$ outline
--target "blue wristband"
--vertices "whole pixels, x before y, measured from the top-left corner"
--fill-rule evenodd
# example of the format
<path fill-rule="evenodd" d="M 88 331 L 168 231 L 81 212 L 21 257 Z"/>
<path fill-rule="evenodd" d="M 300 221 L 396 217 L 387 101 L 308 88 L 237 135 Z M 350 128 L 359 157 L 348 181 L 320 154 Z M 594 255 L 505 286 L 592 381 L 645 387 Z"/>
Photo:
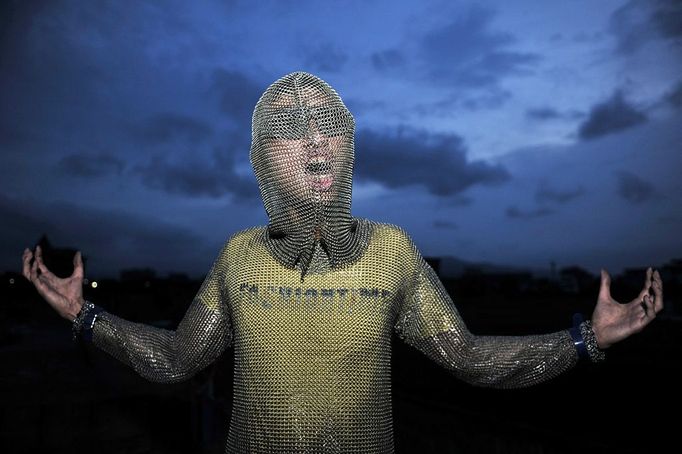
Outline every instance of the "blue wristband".
<path fill-rule="evenodd" d="M 573 326 L 568 330 L 571 336 L 575 347 L 577 351 L 579 358 L 585 360 L 590 360 L 590 356 L 586 346 L 585 341 L 582 335 L 580 326 L 582 322 L 583 318 L 581 314 L 574 314 L 573 319 Z"/>
<path fill-rule="evenodd" d="M 92 343 L 92 332 L 97 316 L 104 310 L 100 307 L 95 305 L 86 300 L 73 322 L 72 331 L 72 337 L 74 341 L 84 341 L 88 343 Z"/>
<path fill-rule="evenodd" d="M 86 315 L 84 319 L 81 334 L 82 339 L 87 343 L 92 343 L 94 325 L 98 315 L 104 310 L 100 307 L 95 305 Z"/>

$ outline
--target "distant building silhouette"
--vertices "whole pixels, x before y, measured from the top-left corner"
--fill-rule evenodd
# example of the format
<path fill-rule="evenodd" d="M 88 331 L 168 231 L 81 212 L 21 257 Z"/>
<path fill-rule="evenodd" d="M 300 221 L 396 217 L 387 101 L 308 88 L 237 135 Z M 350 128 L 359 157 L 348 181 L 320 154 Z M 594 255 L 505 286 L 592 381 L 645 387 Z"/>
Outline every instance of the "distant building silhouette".
<path fill-rule="evenodd" d="M 673 283 L 677 285 L 682 285 L 682 259 L 672 259 L 666 264 L 660 268 L 661 277 L 664 283 Z"/>
<path fill-rule="evenodd" d="M 150 268 L 136 268 L 134 269 L 126 269 L 120 271 L 120 282 L 150 282 L 156 279 L 156 271 Z"/>
<path fill-rule="evenodd" d="M 562 268 L 560 272 L 559 283 L 562 290 L 568 293 L 580 293 L 590 287 L 595 281 L 596 277 L 581 267 L 575 266 L 569 266 L 571 267 Z"/>

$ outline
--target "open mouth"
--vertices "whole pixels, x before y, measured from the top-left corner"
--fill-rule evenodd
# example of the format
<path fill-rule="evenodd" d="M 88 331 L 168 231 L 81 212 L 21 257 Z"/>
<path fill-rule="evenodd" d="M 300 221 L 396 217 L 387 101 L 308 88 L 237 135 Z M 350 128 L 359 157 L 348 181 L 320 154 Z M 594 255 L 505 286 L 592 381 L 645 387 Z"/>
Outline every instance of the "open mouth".
<path fill-rule="evenodd" d="M 319 156 L 319 155 L 309 159 L 304 167 L 308 182 L 315 190 L 322 191 L 329 189 L 333 182 L 332 164 L 330 159 L 324 156 Z"/>

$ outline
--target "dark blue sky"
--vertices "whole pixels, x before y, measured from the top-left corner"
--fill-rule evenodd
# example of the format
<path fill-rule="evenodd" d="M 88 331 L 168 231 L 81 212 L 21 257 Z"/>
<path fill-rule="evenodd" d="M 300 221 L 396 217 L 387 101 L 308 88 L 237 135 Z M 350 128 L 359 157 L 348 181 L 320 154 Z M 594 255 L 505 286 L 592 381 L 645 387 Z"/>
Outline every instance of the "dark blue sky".
<path fill-rule="evenodd" d="M 682 5 L 674 0 L 542 2 L 365 1 L 231 1 L 201 2 L 161 1 L 9 1 L 0 7 L 0 269 L 19 269 L 21 251 L 46 232 L 56 245 L 80 248 L 89 257 L 90 275 L 114 274 L 121 268 L 147 266 L 199 276 L 205 272 L 224 241 L 237 230 L 267 222 L 248 160 L 251 112 L 259 96 L 272 81 L 293 70 L 316 73 L 336 88 L 357 119 L 354 215 L 404 226 L 425 255 L 450 255 L 464 260 L 539 268 L 577 264 L 596 272 L 602 265 L 615 273 L 626 267 L 656 265 L 682 255 L 682 181 Z"/>

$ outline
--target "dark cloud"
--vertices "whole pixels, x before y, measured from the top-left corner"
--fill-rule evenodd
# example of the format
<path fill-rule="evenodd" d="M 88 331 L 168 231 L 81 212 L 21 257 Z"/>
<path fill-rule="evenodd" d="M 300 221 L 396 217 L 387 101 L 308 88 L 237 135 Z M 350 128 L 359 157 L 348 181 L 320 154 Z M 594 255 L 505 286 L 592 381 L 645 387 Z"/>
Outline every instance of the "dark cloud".
<path fill-rule="evenodd" d="M 629 54 L 635 51 L 647 42 L 654 40 L 663 40 L 676 42 L 682 45 L 682 3 L 678 0 L 631 0 L 613 12 L 610 21 L 610 27 L 617 39 L 617 51 L 624 54 Z"/>
<path fill-rule="evenodd" d="M 115 156 L 104 153 L 93 155 L 79 153 L 66 156 L 58 162 L 57 167 L 59 170 L 67 175 L 81 177 L 98 177 L 113 174 L 121 174 L 125 167 L 125 163 Z"/>
<path fill-rule="evenodd" d="M 511 33 L 494 31 L 489 28 L 495 14 L 490 10 L 479 7 L 473 7 L 444 26 L 433 30 L 426 34 L 420 42 L 418 51 L 420 58 L 424 60 L 426 74 L 433 82 L 470 87 L 485 87 L 494 85 L 505 76 L 526 73 L 540 60 L 540 56 L 532 53 L 515 51 L 509 48 L 517 41 Z"/>
<path fill-rule="evenodd" d="M 382 51 L 376 52 L 371 55 L 371 61 L 374 68 L 379 71 L 383 72 L 392 71 L 405 65 L 406 61 L 404 53 L 397 49 L 390 49 Z"/>
<path fill-rule="evenodd" d="M 515 206 L 511 206 L 506 209 L 505 213 L 507 217 L 514 219 L 532 219 L 547 216 L 553 213 L 551 209 L 542 207 L 530 210 L 526 210 L 520 209 Z"/>
<path fill-rule="evenodd" d="M 629 202 L 635 204 L 639 204 L 647 201 L 654 197 L 655 193 L 655 188 L 649 181 L 645 180 L 634 174 L 626 171 L 621 171 L 616 174 L 617 178 L 617 191 L 620 196 Z"/>
<path fill-rule="evenodd" d="M 651 21 L 657 31 L 663 38 L 672 39 L 682 37 L 682 3 L 678 0 L 658 0 L 657 5 L 658 6 L 651 16 Z"/>
<path fill-rule="evenodd" d="M 646 114 L 638 110 L 624 99 L 622 92 L 616 91 L 612 97 L 606 101 L 595 105 L 591 109 L 588 117 L 580 126 L 578 132 L 580 138 L 586 140 L 627 129 L 647 121 Z"/>
<path fill-rule="evenodd" d="M 678 109 L 682 109 L 682 80 L 665 96 L 666 101 L 670 103 L 674 107 Z"/>
<path fill-rule="evenodd" d="M 526 117 L 530 119 L 537 120 L 552 120 L 561 118 L 561 114 L 556 110 L 552 108 L 546 107 L 541 107 L 537 108 L 526 110 Z"/>
<path fill-rule="evenodd" d="M 136 137 L 146 142 L 153 144 L 167 143 L 175 140 L 182 139 L 194 143 L 202 141 L 208 138 L 213 132 L 212 127 L 205 121 L 182 114 L 172 113 L 159 113 L 151 116 L 145 121 L 141 125 L 133 127 L 133 132 Z"/>
<path fill-rule="evenodd" d="M 236 162 L 230 153 L 216 151 L 210 159 L 185 159 L 179 162 L 157 156 L 153 157 L 148 164 L 136 167 L 135 171 L 141 178 L 142 183 L 148 187 L 172 194 L 194 197 L 211 197 L 215 198 L 230 194 L 235 197 L 256 198 L 259 194 L 255 178 L 242 176 L 235 171 Z"/>
<path fill-rule="evenodd" d="M 69 203 L 59 202 L 45 204 L 29 200 L 13 200 L 0 195 L 0 217 L 6 221 L 0 224 L 0 265 L 5 269 L 19 270 L 21 266 L 21 254 L 24 247 L 31 247 L 45 233 L 56 247 L 70 247 L 82 250 L 97 273 L 105 273 L 113 276 L 122 268 L 134 266 L 151 266 L 165 271 L 174 270 L 184 271 L 197 268 L 197 264 L 205 266 L 216 253 L 211 246 L 204 243 L 199 236 L 183 228 L 161 222 L 152 218 L 145 218 L 109 209 L 103 210 L 81 207 Z"/>
<path fill-rule="evenodd" d="M 570 111 L 563 111 L 563 112 L 551 107 L 544 106 L 528 109 L 526 112 L 526 118 L 536 121 L 570 120 L 575 120 L 585 116 L 583 113 L 574 110 Z"/>
<path fill-rule="evenodd" d="M 511 92 L 497 87 L 490 87 L 485 90 L 464 95 L 460 92 L 446 94 L 444 93 L 442 98 L 434 102 L 425 102 L 419 103 L 414 106 L 415 112 L 421 115 L 434 115 L 447 117 L 451 117 L 456 109 L 464 109 L 470 111 L 488 110 L 501 108 L 512 96 Z"/>
<path fill-rule="evenodd" d="M 0 2 L 4 5 L 0 16 L 4 16 L 0 28 L 0 116 L 2 141 L 18 147 L 32 141 L 56 138 L 62 139 L 66 136 L 81 136 L 91 130 L 97 116 L 91 102 L 109 79 L 102 62 L 104 58 L 100 53 L 91 52 L 81 35 L 72 32 L 76 27 L 70 9 L 56 2 Z"/>
<path fill-rule="evenodd" d="M 254 108 L 259 98 L 266 88 L 250 78 L 242 72 L 223 69 L 219 68 L 214 71 L 213 76 L 213 89 L 218 95 L 221 110 L 236 123 L 238 127 L 245 127 L 248 132 L 251 128 L 251 119 Z"/>
<path fill-rule="evenodd" d="M 467 110 L 471 111 L 475 111 L 487 109 L 498 109 L 505 105 L 507 101 L 512 98 L 512 94 L 510 91 L 502 89 L 498 87 L 488 87 L 486 90 L 479 94 L 463 98 L 460 105 Z"/>
<path fill-rule="evenodd" d="M 396 188 L 417 185 L 425 187 L 430 193 L 441 196 L 452 196 L 462 192 L 473 185 L 482 184 L 498 184 L 509 179 L 509 173 L 503 167 L 489 164 L 483 161 L 467 161 L 466 150 L 463 140 L 457 135 L 431 134 L 406 128 L 399 128 L 391 133 L 382 133 L 366 130 L 358 134 L 356 142 L 356 174 L 359 179 L 378 182 L 389 188 Z"/>
<path fill-rule="evenodd" d="M 327 43 L 321 45 L 314 49 L 308 52 L 304 59 L 305 66 L 313 69 L 317 71 L 328 72 L 337 72 L 341 70 L 348 60 L 348 55 L 340 49 L 331 44 Z"/>
<path fill-rule="evenodd" d="M 579 187 L 574 189 L 564 190 L 560 190 L 553 188 L 546 182 L 542 182 L 538 187 L 535 196 L 537 201 L 541 203 L 544 202 L 550 202 L 559 204 L 563 204 L 568 202 L 585 194 L 584 187 Z"/>
<path fill-rule="evenodd" d="M 439 219 L 437 219 L 433 221 L 433 227 L 437 228 L 446 229 L 450 229 L 454 230 L 459 228 L 457 224 L 451 221 L 447 220 Z"/>

